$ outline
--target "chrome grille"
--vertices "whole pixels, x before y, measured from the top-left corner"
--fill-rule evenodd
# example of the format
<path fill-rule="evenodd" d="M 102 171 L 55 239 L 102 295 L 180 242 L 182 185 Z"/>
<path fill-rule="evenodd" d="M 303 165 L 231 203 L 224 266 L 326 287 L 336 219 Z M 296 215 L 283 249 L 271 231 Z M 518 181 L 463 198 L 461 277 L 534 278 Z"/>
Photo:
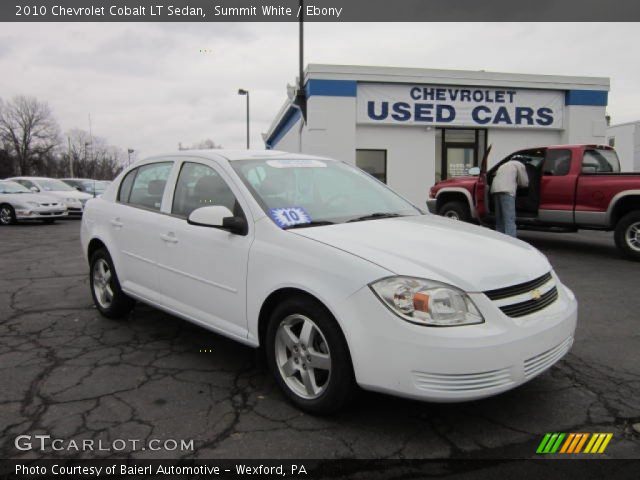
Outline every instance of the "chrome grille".
<path fill-rule="evenodd" d="M 483 292 L 492 300 L 497 300 L 514 296 L 529 292 L 543 285 L 553 278 L 552 277 L 550 272 L 534 280 L 513 286 Z"/>
<path fill-rule="evenodd" d="M 573 336 L 570 336 L 563 342 L 555 347 L 524 361 L 524 367 L 525 377 L 529 378 L 539 374 L 554 364 L 568 352 L 573 343 Z"/>
<path fill-rule="evenodd" d="M 428 372 L 413 372 L 414 382 L 417 388 L 424 390 L 438 392 L 447 392 L 451 393 L 460 392 L 479 391 L 486 390 L 506 385 L 513 383 L 509 368 L 493 370 L 482 372 L 463 374 L 430 373 Z"/>
<path fill-rule="evenodd" d="M 552 275 L 549 273 L 530 281 L 520 284 L 484 292 L 505 315 L 516 318 L 531 314 L 542 310 L 555 302 L 558 298 L 558 290 Z"/>
<path fill-rule="evenodd" d="M 534 299 L 510 305 L 500 307 L 500 310 L 507 315 L 511 317 L 520 317 L 542 310 L 557 300 L 558 296 L 557 288 L 554 286 L 551 290 L 541 295 L 539 299 Z"/>

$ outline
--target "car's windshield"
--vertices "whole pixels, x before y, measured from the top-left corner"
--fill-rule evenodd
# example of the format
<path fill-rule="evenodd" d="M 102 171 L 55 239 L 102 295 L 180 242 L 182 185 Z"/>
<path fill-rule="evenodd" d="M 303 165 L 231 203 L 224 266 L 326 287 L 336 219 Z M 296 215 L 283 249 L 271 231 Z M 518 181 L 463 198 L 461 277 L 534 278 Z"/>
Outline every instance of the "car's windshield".
<path fill-rule="evenodd" d="M 38 183 L 42 190 L 47 191 L 74 191 L 75 189 L 63 182 L 59 180 L 55 179 L 38 179 L 37 183 Z"/>
<path fill-rule="evenodd" d="M 295 225 L 314 224 L 339 223 L 371 216 L 372 219 L 388 216 L 421 215 L 417 208 L 399 196 L 383 184 L 361 170 L 340 162 L 309 159 L 298 160 L 270 159 L 233 161 L 232 166 L 269 216 L 279 225 L 284 228 Z"/>
<path fill-rule="evenodd" d="M 21 193 L 31 193 L 29 189 L 28 189 L 22 185 L 12 181 L 0 181 L 0 193 L 6 194 Z"/>

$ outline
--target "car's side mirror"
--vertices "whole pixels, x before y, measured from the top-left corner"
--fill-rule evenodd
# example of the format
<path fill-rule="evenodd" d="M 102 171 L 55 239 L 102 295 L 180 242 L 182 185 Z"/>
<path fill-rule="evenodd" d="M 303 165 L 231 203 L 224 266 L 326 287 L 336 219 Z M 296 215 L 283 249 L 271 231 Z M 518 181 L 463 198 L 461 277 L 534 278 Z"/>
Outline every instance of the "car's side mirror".
<path fill-rule="evenodd" d="M 81 187 L 75 187 L 76 190 L 82 192 L 83 191 Z"/>
<path fill-rule="evenodd" d="M 234 217 L 232 212 L 226 207 L 222 206 L 206 206 L 194 210 L 189 216 L 187 222 L 192 225 L 216 228 L 227 230 L 232 233 L 240 235 L 246 235 L 248 231 L 248 225 L 246 220 L 242 217 Z"/>
<path fill-rule="evenodd" d="M 480 174 L 480 168 L 478 167 L 472 167 L 468 169 L 468 174 L 474 176 L 479 176 Z"/>
<path fill-rule="evenodd" d="M 30 189 L 31 192 L 38 193 L 40 191 L 39 188 L 38 188 L 34 186 L 33 185 Z"/>

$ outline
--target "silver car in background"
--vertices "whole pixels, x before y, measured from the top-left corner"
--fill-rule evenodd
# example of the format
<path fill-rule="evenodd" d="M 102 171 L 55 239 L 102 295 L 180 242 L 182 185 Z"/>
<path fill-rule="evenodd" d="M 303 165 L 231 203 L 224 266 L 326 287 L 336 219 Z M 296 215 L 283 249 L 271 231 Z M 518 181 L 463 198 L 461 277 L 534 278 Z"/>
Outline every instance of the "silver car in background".
<path fill-rule="evenodd" d="M 8 225 L 25 220 L 38 220 L 47 223 L 52 223 L 57 219 L 62 218 L 67 216 L 67 209 L 63 203 L 55 197 L 42 194 L 32 193 L 30 190 L 16 182 L 6 181 L 0 181 L 0 225 Z"/>

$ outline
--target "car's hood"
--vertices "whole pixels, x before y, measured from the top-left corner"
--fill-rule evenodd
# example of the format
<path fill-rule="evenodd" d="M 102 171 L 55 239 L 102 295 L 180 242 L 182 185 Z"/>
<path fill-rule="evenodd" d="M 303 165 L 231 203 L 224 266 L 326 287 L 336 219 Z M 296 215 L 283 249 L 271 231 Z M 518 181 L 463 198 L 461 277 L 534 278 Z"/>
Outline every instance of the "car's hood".
<path fill-rule="evenodd" d="M 46 195 L 50 195 L 54 196 L 58 198 L 71 198 L 79 200 L 87 200 L 94 197 L 92 195 L 82 192 L 75 190 L 71 191 L 49 191 L 45 192 Z"/>
<path fill-rule="evenodd" d="M 61 201 L 54 196 L 41 194 L 37 193 L 0 193 L 0 200 L 15 204 L 20 203 L 32 202 L 45 203 L 58 203 Z"/>
<path fill-rule="evenodd" d="M 393 218 L 297 229 L 292 232 L 348 252 L 374 263 L 396 274 L 426 278 L 452 284 L 469 292 L 479 292 L 526 282 L 547 273 L 551 268 L 545 256 L 528 244 L 485 228 L 432 215 Z"/>

